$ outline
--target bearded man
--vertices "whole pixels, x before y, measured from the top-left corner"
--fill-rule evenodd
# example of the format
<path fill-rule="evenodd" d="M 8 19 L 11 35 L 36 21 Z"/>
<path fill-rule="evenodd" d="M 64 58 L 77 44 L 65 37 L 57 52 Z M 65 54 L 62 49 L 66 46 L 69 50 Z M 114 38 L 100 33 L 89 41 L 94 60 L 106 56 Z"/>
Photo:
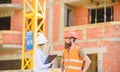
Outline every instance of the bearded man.
<path fill-rule="evenodd" d="M 76 33 L 72 31 L 68 31 L 70 32 L 66 32 L 64 36 L 65 46 L 64 52 L 62 60 L 62 72 L 86 72 L 88 69 L 91 63 L 91 61 L 88 56 L 87 56 L 83 50 L 83 48 L 80 48 L 75 42 L 77 38 L 78 40 L 78 37 Z"/>

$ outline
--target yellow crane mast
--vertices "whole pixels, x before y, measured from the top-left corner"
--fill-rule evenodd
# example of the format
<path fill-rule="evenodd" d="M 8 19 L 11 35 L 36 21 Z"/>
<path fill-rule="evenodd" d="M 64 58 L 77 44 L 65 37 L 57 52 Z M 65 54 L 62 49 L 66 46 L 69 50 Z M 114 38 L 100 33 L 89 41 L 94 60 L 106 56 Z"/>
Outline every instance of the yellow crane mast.
<path fill-rule="evenodd" d="M 36 42 L 37 32 L 43 32 L 44 34 L 45 30 L 45 27 L 44 29 L 45 25 L 45 0 L 24 0 L 24 4 L 23 17 L 23 24 L 22 39 L 22 57 L 21 64 L 22 62 L 21 67 L 22 70 L 27 69 L 33 69 L 34 64 L 33 63 L 33 55 L 36 48 Z"/>

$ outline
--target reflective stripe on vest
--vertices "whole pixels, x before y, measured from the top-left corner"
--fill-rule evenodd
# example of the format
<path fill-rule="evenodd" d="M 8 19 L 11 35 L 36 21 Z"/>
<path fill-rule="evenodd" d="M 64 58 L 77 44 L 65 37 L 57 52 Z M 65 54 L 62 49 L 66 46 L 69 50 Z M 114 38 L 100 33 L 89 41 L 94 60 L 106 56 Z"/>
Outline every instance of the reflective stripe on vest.
<path fill-rule="evenodd" d="M 72 66 L 65 66 L 65 69 L 73 69 L 78 70 L 82 70 L 82 67 Z"/>
<path fill-rule="evenodd" d="M 72 62 L 83 63 L 83 60 L 71 59 L 64 59 L 64 62 Z"/>
<path fill-rule="evenodd" d="M 83 63 L 83 59 L 79 56 L 78 51 L 79 49 L 77 45 L 76 47 L 69 52 L 68 49 L 65 49 L 64 52 L 64 62 L 65 72 L 75 72 L 73 71 L 77 72 L 81 72 L 82 71 Z"/>

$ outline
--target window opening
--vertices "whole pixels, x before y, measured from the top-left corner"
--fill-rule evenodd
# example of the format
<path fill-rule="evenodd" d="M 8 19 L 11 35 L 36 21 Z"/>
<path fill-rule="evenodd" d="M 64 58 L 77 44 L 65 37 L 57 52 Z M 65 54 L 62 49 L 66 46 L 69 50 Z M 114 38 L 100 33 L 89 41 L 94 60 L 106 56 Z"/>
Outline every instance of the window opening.
<path fill-rule="evenodd" d="M 98 68 L 98 59 L 97 54 L 88 54 L 89 57 L 91 61 L 92 61 L 90 66 L 88 70 L 86 71 L 89 72 L 97 72 Z"/>
<path fill-rule="evenodd" d="M 64 8 L 64 26 L 67 27 L 74 25 L 73 24 L 73 11 L 71 7 L 67 5 L 65 5 Z"/>
<path fill-rule="evenodd" d="M 18 60 L 1 60 L 0 63 L 0 70 L 19 70 L 21 67 L 21 60 L 17 59 Z M 11 67 L 11 65 L 12 65 L 12 66 Z"/>
<path fill-rule="evenodd" d="M 90 12 L 91 16 L 91 23 L 90 21 L 91 24 L 95 23 L 106 22 L 113 21 L 113 6 L 109 7 L 107 7 L 105 13 L 104 10 L 106 9 L 102 8 L 98 9 L 93 9 L 89 10 L 91 13 Z"/>
<path fill-rule="evenodd" d="M 5 18 L 0 18 L 0 27 L 1 25 L 0 30 L 10 30 L 10 23 L 11 17 L 3 17 Z"/>
<path fill-rule="evenodd" d="M 9 3 L 11 3 L 11 0 L 0 0 L 0 4 Z"/>

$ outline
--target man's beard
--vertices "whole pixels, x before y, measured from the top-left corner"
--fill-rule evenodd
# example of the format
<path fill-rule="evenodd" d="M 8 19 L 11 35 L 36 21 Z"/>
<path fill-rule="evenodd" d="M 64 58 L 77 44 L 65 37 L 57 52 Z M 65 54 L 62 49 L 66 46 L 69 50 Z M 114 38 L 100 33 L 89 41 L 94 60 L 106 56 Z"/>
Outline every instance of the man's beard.
<path fill-rule="evenodd" d="M 71 47 L 72 43 L 71 42 L 69 43 L 65 42 L 65 47 L 66 49 Z"/>

